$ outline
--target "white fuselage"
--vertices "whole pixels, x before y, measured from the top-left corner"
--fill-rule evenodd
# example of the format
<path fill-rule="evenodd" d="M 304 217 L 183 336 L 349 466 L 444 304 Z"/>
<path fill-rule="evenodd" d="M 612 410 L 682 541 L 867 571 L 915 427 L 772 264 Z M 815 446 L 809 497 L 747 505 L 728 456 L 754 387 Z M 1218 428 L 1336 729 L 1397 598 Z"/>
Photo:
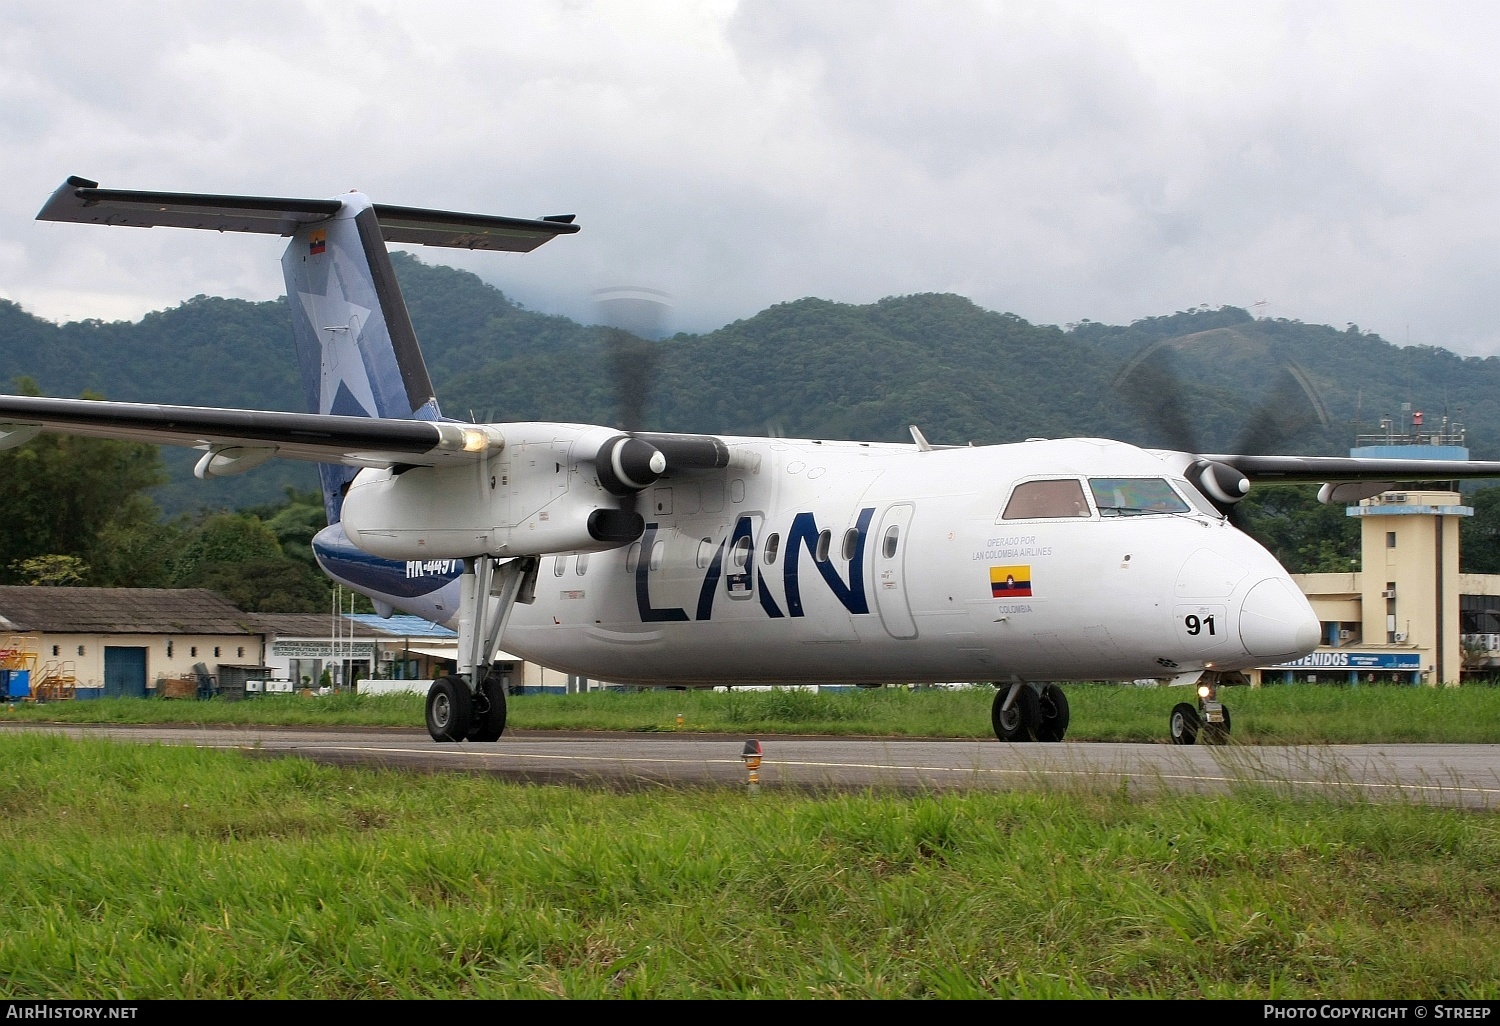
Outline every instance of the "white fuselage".
<path fill-rule="evenodd" d="M 611 681 L 684 684 L 1168 678 L 1201 669 L 1232 670 L 1298 657 L 1317 645 L 1319 624 L 1304 598 L 1269 552 L 1214 513 L 1161 455 L 1110 440 L 1074 439 L 925 451 L 889 444 L 724 437 L 733 454 L 728 469 L 668 475 L 638 497 L 647 533 L 630 547 L 543 557 L 533 604 L 517 606 L 501 644 L 505 650 L 559 670 Z M 1036 480 L 1077 480 L 1087 496 L 1090 478 L 1165 479 L 1192 506 L 1188 512 L 1106 516 L 1094 499 L 1069 516 L 1002 516 L 1015 486 Z M 548 503 L 567 504 L 570 492 L 593 491 L 587 464 L 574 464 L 569 488 L 559 488 Z"/>

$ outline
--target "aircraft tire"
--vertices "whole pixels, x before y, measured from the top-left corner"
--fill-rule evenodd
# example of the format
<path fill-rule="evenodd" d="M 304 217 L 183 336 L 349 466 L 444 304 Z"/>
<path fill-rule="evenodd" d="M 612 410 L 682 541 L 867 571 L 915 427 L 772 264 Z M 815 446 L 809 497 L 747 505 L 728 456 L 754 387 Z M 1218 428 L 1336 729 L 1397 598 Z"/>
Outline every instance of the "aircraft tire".
<path fill-rule="evenodd" d="M 1196 743 L 1201 723 L 1197 710 L 1191 703 L 1178 703 L 1172 710 L 1169 721 L 1170 736 L 1173 744 L 1182 745 L 1191 745 Z"/>
<path fill-rule="evenodd" d="M 475 694 L 473 716 L 467 738 L 471 742 L 497 742 L 505 729 L 507 713 L 505 690 L 498 674 L 490 674 Z"/>
<path fill-rule="evenodd" d="M 1061 688 L 1055 683 L 1049 683 L 1044 688 L 1040 697 L 1040 724 L 1037 731 L 1037 739 L 1046 742 L 1059 742 L 1064 739 L 1070 720 L 1070 713 L 1067 697 Z"/>
<path fill-rule="evenodd" d="M 1037 739 L 1037 732 L 1041 722 L 1040 701 L 1036 691 L 1029 685 L 1023 684 L 1018 691 L 1015 700 L 1008 711 L 1002 709 L 1010 686 L 1003 686 L 998 690 L 992 706 L 992 726 L 998 740 L 1010 742 L 1033 741 Z"/>
<path fill-rule="evenodd" d="M 461 742 L 467 735 L 473 719 L 473 699 L 468 685 L 462 678 L 450 675 L 436 679 L 429 690 L 426 702 L 426 725 L 432 740 L 440 742 Z"/>
<path fill-rule="evenodd" d="M 1227 744 L 1230 738 L 1231 728 L 1231 720 L 1229 710 L 1227 706 L 1222 709 L 1224 717 L 1223 723 L 1204 723 L 1202 729 L 1202 739 L 1204 744 L 1213 745 L 1220 745 Z"/>

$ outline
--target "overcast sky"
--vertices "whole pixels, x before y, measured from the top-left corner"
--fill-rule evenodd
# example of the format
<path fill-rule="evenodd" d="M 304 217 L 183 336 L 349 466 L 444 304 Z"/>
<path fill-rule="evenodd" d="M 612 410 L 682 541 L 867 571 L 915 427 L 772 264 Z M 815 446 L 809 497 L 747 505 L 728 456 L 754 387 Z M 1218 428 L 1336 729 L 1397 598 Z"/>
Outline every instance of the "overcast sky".
<path fill-rule="evenodd" d="M 584 230 L 525 256 L 421 250 L 422 259 L 468 267 L 533 308 L 589 319 L 591 290 L 630 283 L 674 294 L 676 328 L 700 331 L 804 295 L 863 303 L 894 294 L 948 290 L 1037 322 L 1124 321 L 1199 305 L 1266 303 L 1269 315 L 1361 327 L 1466 353 L 1500 354 L 1500 59 L 1500 5 L 1449 3 L 939 3 L 808 0 L 594 3 L 93 3 L 0 5 L 0 294 L 49 319 L 132 318 L 200 293 L 262 299 L 281 294 L 279 238 L 36 223 L 33 215 L 69 173 L 123 188 L 323 197 L 357 187 L 381 202 L 523 216 L 576 212 Z"/>

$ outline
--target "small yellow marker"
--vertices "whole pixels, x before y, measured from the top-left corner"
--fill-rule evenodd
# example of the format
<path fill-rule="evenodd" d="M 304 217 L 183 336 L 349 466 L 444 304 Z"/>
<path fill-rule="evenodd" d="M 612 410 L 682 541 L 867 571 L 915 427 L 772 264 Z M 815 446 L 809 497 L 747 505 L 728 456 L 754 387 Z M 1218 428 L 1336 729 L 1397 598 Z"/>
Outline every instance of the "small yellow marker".
<path fill-rule="evenodd" d="M 676 726 L 679 730 L 684 726 L 685 720 L 683 713 L 678 713 L 676 717 Z"/>
<path fill-rule="evenodd" d="M 759 770 L 762 759 L 762 746 L 758 740 L 751 739 L 746 741 L 741 756 L 746 765 L 748 776 L 748 791 L 752 794 L 759 794 Z"/>

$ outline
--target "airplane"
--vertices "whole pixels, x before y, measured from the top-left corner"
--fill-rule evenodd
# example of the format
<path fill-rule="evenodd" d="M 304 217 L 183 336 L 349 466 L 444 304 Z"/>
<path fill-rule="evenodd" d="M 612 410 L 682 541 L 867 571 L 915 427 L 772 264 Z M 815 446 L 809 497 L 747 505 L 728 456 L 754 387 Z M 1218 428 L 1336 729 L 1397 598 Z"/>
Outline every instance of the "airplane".
<path fill-rule="evenodd" d="M 290 238 L 282 262 L 308 414 L 0 395 L 0 449 L 50 431 L 198 448 L 198 478 L 244 473 L 275 457 L 318 463 L 328 521 L 312 542 L 320 566 L 334 580 L 368 596 L 384 616 L 398 609 L 458 629 L 458 672 L 432 682 L 425 704 L 426 727 L 436 742 L 496 742 L 506 726 L 506 694 L 493 664 L 499 648 L 568 673 L 627 684 L 682 686 L 994 682 L 992 726 L 1000 741 L 1062 741 L 1070 719 L 1061 681 L 1145 679 L 1196 685 L 1197 703 L 1178 703 L 1168 723 L 1174 743 L 1224 742 L 1232 721 L 1218 689 L 1248 668 L 1300 658 L 1319 644 L 1319 621 L 1286 570 L 1228 516 L 1255 482 L 1321 482 L 1324 502 L 1353 502 L 1407 482 L 1500 476 L 1500 463 L 1235 454 L 1150 449 L 1102 438 L 1031 439 L 1017 444 L 932 446 L 914 426 L 910 443 L 669 433 L 555 422 L 466 423 L 442 416 L 385 244 L 393 243 L 525 253 L 580 228 L 572 214 L 525 219 L 376 204 L 358 191 L 320 200 L 110 190 L 72 176 L 47 199 L 38 220 L 272 234 Z"/>

